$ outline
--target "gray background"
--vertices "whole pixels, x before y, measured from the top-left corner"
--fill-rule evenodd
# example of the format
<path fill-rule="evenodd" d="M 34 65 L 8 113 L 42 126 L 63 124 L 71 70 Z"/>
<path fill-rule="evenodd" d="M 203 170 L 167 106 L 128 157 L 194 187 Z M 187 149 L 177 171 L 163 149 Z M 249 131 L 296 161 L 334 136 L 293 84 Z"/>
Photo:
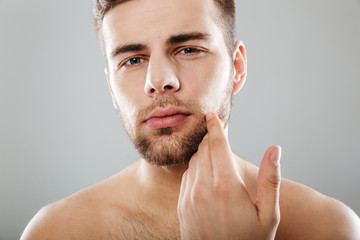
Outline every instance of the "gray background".
<path fill-rule="evenodd" d="M 0 239 L 17 239 L 32 216 L 44 205 L 67 196 L 112 175 L 139 158 L 124 132 L 116 112 L 113 108 L 103 71 L 104 64 L 92 25 L 92 2 L 67 0 L 0 0 Z M 230 130 L 230 139 L 233 150 L 246 159 L 258 165 L 266 148 L 274 143 L 283 147 L 282 168 L 283 176 L 310 186 L 323 193 L 341 200 L 360 213 L 360 162 L 360 93 L 360 5 L 358 0 L 304 0 L 300 1 L 278 0 L 251 0 L 237 2 L 237 36 L 246 43 L 248 56 L 248 79 L 242 91 L 235 97 Z"/>

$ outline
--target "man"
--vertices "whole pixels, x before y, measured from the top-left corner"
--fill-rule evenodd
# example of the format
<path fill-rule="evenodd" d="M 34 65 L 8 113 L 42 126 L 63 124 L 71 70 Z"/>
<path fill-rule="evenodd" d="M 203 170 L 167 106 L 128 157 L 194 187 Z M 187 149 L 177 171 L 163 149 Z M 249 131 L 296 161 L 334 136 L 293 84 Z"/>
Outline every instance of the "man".
<path fill-rule="evenodd" d="M 114 105 L 130 138 L 142 156 L 138 161 L 110 178 L 42 209 L 31 221 L 23 234 L 22 239 L 272 239 L 354 239 L 360 239 L 360 221 L 354 212 L 343 204 L 304 186 L 281 178 L 279 164 L 281 152 L 279 146 L 271 146 L 266 152 L 259 169 L 234 154 L 231 150 L 227 137 L 232 95 L 236 94 L 244 84 L 247 66 L 245 47 L 240 41 L 233 44 L 234 4 L 233 0 L 97 0 L 95 6 L 95 24 L 98 36 L 106 61 L 105 71 Z"/>

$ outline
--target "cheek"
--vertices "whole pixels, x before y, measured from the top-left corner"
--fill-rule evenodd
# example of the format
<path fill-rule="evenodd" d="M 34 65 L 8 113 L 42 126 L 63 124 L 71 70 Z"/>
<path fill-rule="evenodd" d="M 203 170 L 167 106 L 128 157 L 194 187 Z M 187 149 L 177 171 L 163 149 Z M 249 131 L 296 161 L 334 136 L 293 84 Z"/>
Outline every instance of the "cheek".
<path fill-rule="evenodd" d="M 128 116 L 132 117 L 135 113 L 139 105 L 144 104 L 146 96 L 145 94 L 140 94 L 144 92 L 144 80 L 145 78 L 143 73 L 141 71 L 137 72 L 123 74 L 119 73 L 117 74 L 113 74 L 111 78 L 112 80 L 111 84 L 112 84 L 113 93 L 119 106 L 122 116 Z"/>
<path fill-rule="evenodd" d="M 230 71 L 229 64 L 224 61 L 227 64 L 219 64 L 219 61 L 207 61 L 192 67 L 187 68 L 183 75 L 181 77 L 183 80 L 183 91 L 187 93 L 190 98 L 197 98 L 205 108 L 206 111 L 210 111 L 216 107 L 219 103 L 219 99 L 222 99 L 227 89 L 229 80 L 229 73 Z"/>

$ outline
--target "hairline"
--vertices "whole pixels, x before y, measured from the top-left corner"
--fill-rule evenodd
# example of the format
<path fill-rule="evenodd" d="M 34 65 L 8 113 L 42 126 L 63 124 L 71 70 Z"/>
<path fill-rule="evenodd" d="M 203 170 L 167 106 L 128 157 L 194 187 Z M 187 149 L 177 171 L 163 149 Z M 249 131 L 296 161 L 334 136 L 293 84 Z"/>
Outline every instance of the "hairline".
<path fill-rule="evenodd" d="M 223 17 L 224 13 L 223 12 L 220 8 L 219 4 L 216 0 L 212 0 L 216 10 L 214 14 L 210 14 L 212 15 L 211 17 L 216 25 L 220 28 L 225 45 L 227 47 L 229 56 L 232 57 L 233 48 L 235 43 L 234 42 L 234 35 L 235 35 L 233 30 L 231 30 L 231 34 L 228 30 L 225 23 L 227 19 Z M 102 18 L 100 19 L 94 18 L 94 23 L 96 31 L 97 38 L 98 38 L 101 49 L 101 51 L 105 59 L 106 65 L 108 65 L 108 60 L 106 55 L 105 44 L 103 36 L 103 22 L 105 17 L 111 10 L 119 5 L 134 0 L 124 0 L 112 6 L 104 12 Z"/>

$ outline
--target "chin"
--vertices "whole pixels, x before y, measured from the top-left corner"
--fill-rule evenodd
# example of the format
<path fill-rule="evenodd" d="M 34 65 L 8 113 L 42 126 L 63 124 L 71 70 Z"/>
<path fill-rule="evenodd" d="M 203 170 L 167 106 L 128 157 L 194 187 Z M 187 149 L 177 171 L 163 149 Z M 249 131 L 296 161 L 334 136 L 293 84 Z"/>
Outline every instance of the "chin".
<path fill-rule="evenodd" d="M 145 160 L 154 165 L 159 166 L 180 165 L 188 163 L 193 155 L 197 152 L 199 146 L 203 138 L 207 132 L 205 120 L 202 121 L 189 125 L 188 124 L 181 126 L 153 130 L 149 133 L 148 131 L 143 131 L 137 135 L 133 142 L 136 148 Z"/>

